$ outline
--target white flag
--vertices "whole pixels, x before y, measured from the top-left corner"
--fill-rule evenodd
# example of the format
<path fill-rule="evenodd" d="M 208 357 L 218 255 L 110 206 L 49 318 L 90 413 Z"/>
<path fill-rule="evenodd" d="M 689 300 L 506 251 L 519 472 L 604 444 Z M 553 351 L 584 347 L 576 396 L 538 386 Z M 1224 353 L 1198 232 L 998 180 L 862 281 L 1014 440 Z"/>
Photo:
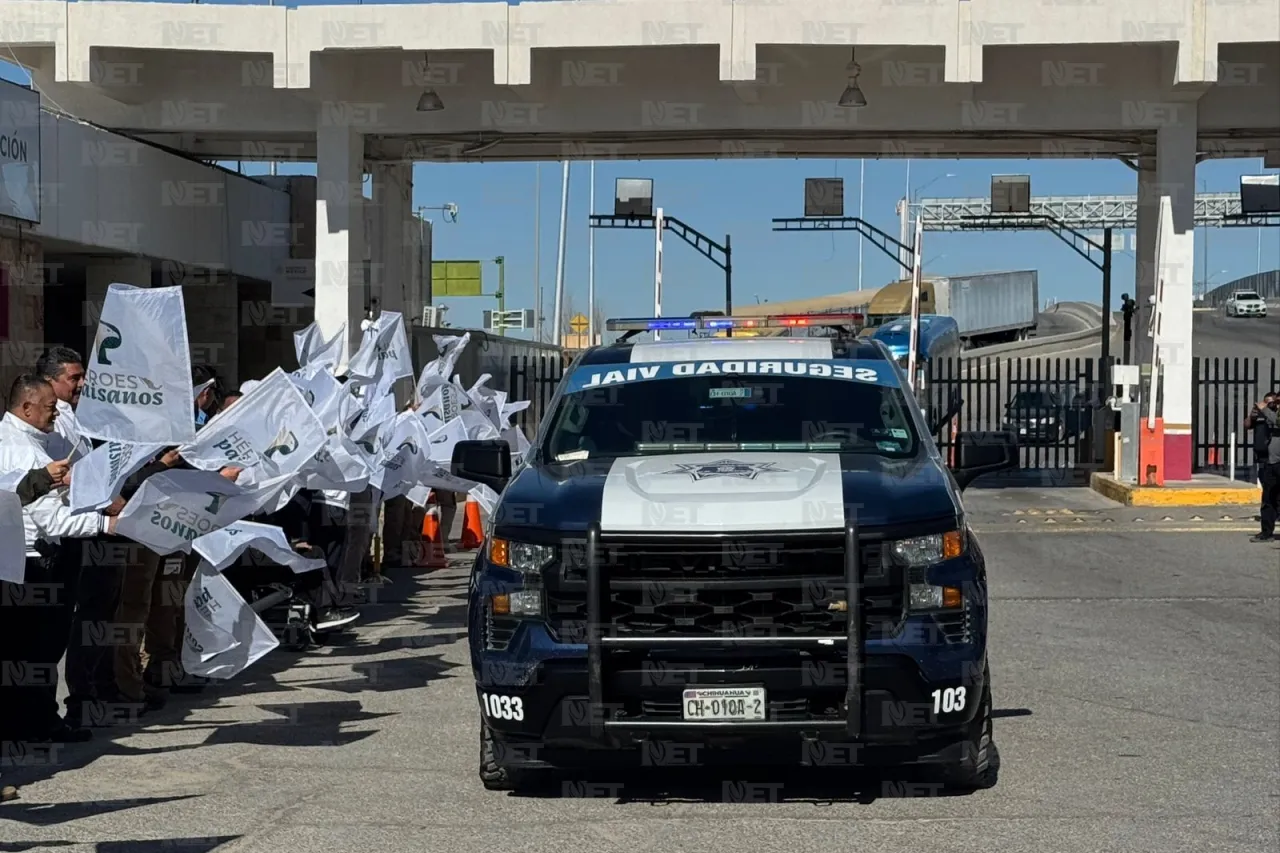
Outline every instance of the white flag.
<path fill-rule="evenodd" d="M 467 440 L 467 432 L 464 422 L 459 418 L 447 423 L 428 434 L 429 450 L 429 458 L 436 462 L 447 465 L 451 463 L 454 448 L 458 442 Z"/>
<path fill-rule="evenodd" d="M 26 552 L 24 527 L 21 500 L 14 490 L 27 472 L 15 472 L 17 476 L 11 486 L 6 485 L 0 493 L 0 580 L 16 584 L 23 584 L 25 576 Z"/>
<path fill-rule="evenodd" d="M 340 365 L 346 341 L 346 323 L 342 324 L 335 335 L 331 339 L 325 340 L 317 323 L 314 322 L 305 328 L 294 333 L 295 350 L 300 368 L 317 366 L 335 369 Z"/>
<path fill-rule="evenodd" d="M 277 526 L 241 521 L 196 539 L 193 544 L 195 551 L 212 565 L 214 571 L 221 571 L 236 562 L 245 551 L 251 548 L 258 551 L 277 564 L 289 566 L 296 574 L 323 568 L 327 565 L 324 559 L 305 557 L 290 547 L 283 529 Z"/>
<path fill-rule="evenodd" d="M 432 389 L 424 398 L 417 411 L 423 415 L 431 414 L 443 422 L 448 422 L 459 416 L 462 410 L 462 404 L 465 394 L 452 384 L 442 384 Z"/>
<path fill-rule="evenodd" d="M 407 413 L 409 417 L 399 420 L 391 438 L 387 452 L 390 456 L 370 479 L 370 483 L 379 490 L 384 501 L 400 496 L 419 483 L 430 464 L 427 453 L 429 439 L 421 419 L 412 413 Z"/>
<path fill-rule="evenodd" d="M 193 442 L 180 448 L 181 456 L 194 467 L 203 470 L 216 470 L 228 466 L 256 469 L 258 479 L 297 472 L 327 444 L 326 428 L 287 375 L 278 367 L 231 408 L 220 412 L 201 429 Z"/>
<path fill-rule="evenodd" d="M 479 503 L 490 514 L 497 505 L 499 495 L 486 485 L 454 476 L 446 467 L 432 463 L 428 468 L 428 473 L 421 479 L 420 484 L 431 488 L 458 493 L 464 493 Z"/>
<path fill-rule="evenodd" d="M 342 390 L 342 385 L 333 375 L 327 367 L 305 367 L 288 375 L 290 379 L 298 389 L 312 410 L 318 413 L 324 410 L 334 396 Z"/>
<path fill-rule="evenodd" d="M 460 336 L 432 336 L 440 354 L 438 358 L 426 364 L 421 373 L 416 386 L 417 399 L 422 400 L 428 397 L 435 388 L 450 383 L 458 359 L 470 340 L 470 333 L 468 332 Z"/>
<path fill-rule="evenodd" d="M 300 473 L 303 477 L 303 487 L 309 490 L 359 492 L 366 488 L 371 471 L 369 466 L 350 440 L 340 435 L 330 435 L 328 443 Z"/>
<path fill-rule="evenodd" d="M 182 654 L 183 667 L 188 673 L 203 677 L 225 679 L 233 677 L 279 645 L 278 640 L 223 575 L 202 560 L 186 592 L 185 605 L 186 634 Z"/>
<path fill-rule="evenodd" d="M 239 520 L 251 512 L 253 495 L 215 472 L 178 470 L 154 475 L 146 480 L 117 517 L 116 534 L 140 543 L 161 556 L 180 551 L 189 554 L 193 540 Z"/>
<path fill-rule="evenodd" d="M 501 438 L 501 432 L 486 415 L 476 408 L 464 409 L 458 417 L 465 426 L 469 440 L 491 440 Z"/>
<path fill-rule="evenodd" d="M 347 373 L 351 381 L 360 384 L 377 384 L 385 375 L 391 383 L 402 378 L 413 376 L 412 360 L 402 315 L 397 312 L 382 311 L 379 317 L 365 333 L 360 347 L 350 360 Z"/>
<path fill-rule="evenodd" d="M 99 446 L 82 459 L 74 463 L 69 493 L 69 508 L 72 515 L 96 511 L 109 505 L 115 497 L 119 495 L 125 481 L 154 458 L 166 445 L 155 444 L 141 445 L 108 442 Z"/>
<path fill-rule="evenodd" d="M 121 284 L 109 285 L 86 371 L 85 385 L 75 413 L 83 434 L 97 439 L 129 443 L 179 445 L 195 437 L 194 403 L 189 346 L 181 287 L 142 288 Z"/>

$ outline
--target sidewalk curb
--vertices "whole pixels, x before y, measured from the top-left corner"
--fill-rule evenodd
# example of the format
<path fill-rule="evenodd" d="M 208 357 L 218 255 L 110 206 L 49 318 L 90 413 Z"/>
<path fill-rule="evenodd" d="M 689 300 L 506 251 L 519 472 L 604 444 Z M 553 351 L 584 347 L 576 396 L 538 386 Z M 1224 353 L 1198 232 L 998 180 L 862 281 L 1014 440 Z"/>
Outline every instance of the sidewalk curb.
<path fill-rule="evenodd" d="M 1090 478 L 1090 485 L 1092 489 L 1107 498 L 1125 506 L 1146 507 L 1205 507 L 1228 506 L 1254 506 L 1260 502 L 1260 489 L 1253 485 L 1242 484 L 1217 487 L 1211 486 L 1167 487 L 1142 486 L 1121 482 L 1109 474 L 1094 472 Z"/>

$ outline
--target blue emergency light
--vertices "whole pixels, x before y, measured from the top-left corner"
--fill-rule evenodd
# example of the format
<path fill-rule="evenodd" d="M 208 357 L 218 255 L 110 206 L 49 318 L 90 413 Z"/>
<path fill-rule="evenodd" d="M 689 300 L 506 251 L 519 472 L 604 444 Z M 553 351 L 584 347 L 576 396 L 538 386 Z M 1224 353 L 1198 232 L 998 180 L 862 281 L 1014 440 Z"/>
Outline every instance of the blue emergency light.
<path fill-rule="evenodd" d="M 660 331 L 665 330 L 710 331 L 734 329 L 821 327 L 860 325 L 865 319 L 862 313 L 819 313 L 815 314 L 796 314 L 741 317 L 631 318 L 608 319 L 606 326 L 608 331 Z"/>

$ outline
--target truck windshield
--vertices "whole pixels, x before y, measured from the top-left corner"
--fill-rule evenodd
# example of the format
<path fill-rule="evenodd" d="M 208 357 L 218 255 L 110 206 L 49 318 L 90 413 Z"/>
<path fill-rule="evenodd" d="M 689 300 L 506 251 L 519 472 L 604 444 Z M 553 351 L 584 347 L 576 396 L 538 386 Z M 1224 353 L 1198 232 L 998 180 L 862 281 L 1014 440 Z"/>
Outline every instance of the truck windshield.
<path fill-rule="evenodd" d="M 795 375 L 784 376 L 706 375 L 678 377 L 589 388 L 564 395 L 552 421 L 544 447 L 547 460 L 561 462 L 592 458 L 723 450 L 794 451 L 871 453 L 896 458 L 915 457 L 919 441 L 901 390 L 896 386 Z"/>

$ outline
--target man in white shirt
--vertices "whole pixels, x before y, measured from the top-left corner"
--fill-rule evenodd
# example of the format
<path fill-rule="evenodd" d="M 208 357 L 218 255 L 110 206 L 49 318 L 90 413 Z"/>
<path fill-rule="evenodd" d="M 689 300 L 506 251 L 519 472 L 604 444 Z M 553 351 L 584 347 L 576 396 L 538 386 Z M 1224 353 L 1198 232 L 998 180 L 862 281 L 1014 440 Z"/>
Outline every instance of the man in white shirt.
<path fill-rule="evenodd" d="M 86 374 L 82 358 L 75 350 L 62 346 L 55 346 L 46 350 L 37 361 L 35 372 L 50 382 L 57 399 L 58 418 L 55 422 L 55 430 L 67 443 L 70 448 L 80 448 L 80 453 L 87 454 L 91 448 L 88 439 L 83 436 L 75 413 L 85 382 Z"/>
<path fill-rule="evenodd" d="M 56 667 L 67 646 L 79 579 L 67 569 L 67 561 L 58 560 L 57 548 L 64 538 L 87 537 L 114 532 L 115 516 L 124 506 L 119 498 L 104 513 L 71 514 L 65 500 L 66 488 L 57 488 L 22 508 L 27 560 L 23 584 L 6 584 L 0 602 L 0 652 L 9 660 L 9 671 L 26 672 L 30 677 L 21 683 L 0 685 L 6 695 L 0 698 L 0 723 L 5 729 L 0 739 L 45 742 L 70 742 L 87 740 L 89 731 L 69 725 L 58 715 Z M 58 415 L 55 392 L 48 381 L 34 374 L 24 374 L 16 379 L 9 394 L 9 410 L 0 421 L 0 470 L 32 470 L 53 464 L 48 448 L 55 437 L 54 425 Z"/>
<path fill-rule="evenodd" d="M 140 563 L 147 550 L 135 543 L 116 540 L 117 547 L 102 547 L 108 540 L 96 536 L 61 545 L 58 559 L 67 562 L 62 572 L 79 577 L 79 591 L 66 654 L 65 675 L 69 691 L 67 717 L 72 725 L 88 724 L 81 709 L 86 702 L 96 699 L 114 704 L 116 697 L 112 649 L 100 641 L 104 626 L 115 624 L 123 578 L 130 564 Z M 35 372 L 50 382 L 57 399 L 58 415 L 53 429 L 65 442 L 59 453 L 77 458 L 90 452 L 93 444 L 82 432 L 75 412 L 85 383 L 86 373 L 81 355 L 70 347 L 54 346 L 45 350 L 36 363 Z M 105 717 L 101 706 L 96 717 Z"/>

